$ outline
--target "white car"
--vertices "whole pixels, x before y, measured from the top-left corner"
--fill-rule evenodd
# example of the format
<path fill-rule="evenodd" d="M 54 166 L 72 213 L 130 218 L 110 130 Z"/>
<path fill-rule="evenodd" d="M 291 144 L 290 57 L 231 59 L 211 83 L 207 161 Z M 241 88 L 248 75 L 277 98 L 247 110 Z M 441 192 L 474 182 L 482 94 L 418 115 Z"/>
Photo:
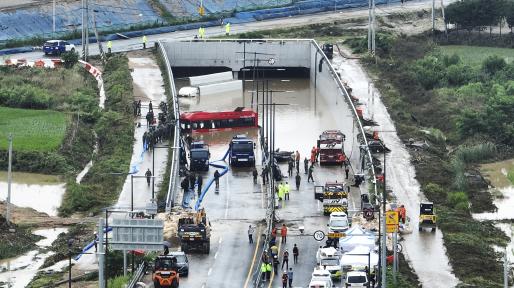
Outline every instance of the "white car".
<path fill-rule="evenodd" d="M 346 232 L 349 228 L 350 227 L 350 223 L 347 214 L 343 212 L 332 212 L 330 215 L 329 221 L 327 225 L 330 233 L 342 233 Z"/>
<path fill-rule="evenodd" d="M 334 285 L 332 281 L 330 272 L 326 270 L 320 269 L 314 269 L 311 280 L 309 286 L 311 288 L 324 288 L 333 287 Z"/>
<path fill-rule="evenodd" d="M 347 273 L 345 287 L 352 287 L 370 288 L 368 278 L 365 272 L 361 271 L 351 271 Z"/>

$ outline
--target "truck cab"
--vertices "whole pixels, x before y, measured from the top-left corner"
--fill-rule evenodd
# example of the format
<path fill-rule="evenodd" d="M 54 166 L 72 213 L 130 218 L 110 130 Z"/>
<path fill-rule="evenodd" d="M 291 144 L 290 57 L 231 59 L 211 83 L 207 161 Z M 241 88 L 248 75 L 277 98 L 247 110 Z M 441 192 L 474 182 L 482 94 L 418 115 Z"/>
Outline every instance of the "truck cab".
<path fill-rule="evenodd" d="M 208 146 L 202 141 L 196 141 L 191 144 L 189 155 L 190 165 L 190 171 L 209 171 L 209 164 L 210 154 Z"/>
<path fill-rule="evenodd" d="M 316 255 L 317 263 L 324 271 L 328 271 L 330 274 L 329 276 L 333 279 L 341 279 L 342 271 L 340 262 L 341 254 L 338 250 L 333 247 L 327 247 L 325 248 L 319 248 Z"/>
<path fill-rule="evenodd" d="M 344 147 L 345 135 L 341 131 L 337 130 L 326 130 L 319 136 L 319 140 L 317 142 L 317 146 L 319 150 L 319 155 L 320 165 L 324 165 L 331 164 L 341 165 L 346 162 L 346 156 L 344 152 Z"/>
<path fill-rule="evenodd" d="M 230 165 L 234 166 L 238 165 L 247 166 L 255 166 L 255 155 L 254 151 L 255 147 L 255 143 L 244 135 L 237 135 L 232 138 L 230 145 L 229 154 L 229 161 Z"/>

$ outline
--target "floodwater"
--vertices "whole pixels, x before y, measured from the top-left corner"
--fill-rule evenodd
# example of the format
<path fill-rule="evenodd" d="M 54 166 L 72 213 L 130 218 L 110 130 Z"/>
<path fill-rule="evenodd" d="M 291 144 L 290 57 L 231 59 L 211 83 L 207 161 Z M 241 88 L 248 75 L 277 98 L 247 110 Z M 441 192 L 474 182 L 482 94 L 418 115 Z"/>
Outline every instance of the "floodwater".
<path fill-rule="evenodd" d="M 32 250 L 19 257 L 0 261 L 0 283 L 11 283 L 10 287 L 26 287 L 37 273 L 40 267 L 48 257 L 54 254 L 53 252 L 41 252 L 38 250 Z M 46 248 L 51 246 L 52 242 L 56 240 L 58 235 L 61 233 L 67 232 L 67 228 L 54 228 L 50 229 L 34 230 L 33 234 L 43 236 L 44 238 L 36 243 L 36 246 L 40 248 Z"/>
<path fill-rule="evenodd" d="M 514 211 L 512 208 L 514 205 L 514 183 L 510 182 L 507 176 L 509 171 L 514 171 L 514 159 L 510 159 L 508 160 L 480 165 L 480 169 L 484 177 L 491 181 L 492 186 L 490 191 L 494 196 L 499 196 L 494 199 L 494 203 L 498 209 L 496 212 L 492 212 L 473 214 L 473 218 L 480 220 L 495 220 L 514 219 Z"/>
<path fill-rule="evenodd" d="M 27 207 L 35 209 L 37 211 L 46 213 L 50 216 L 56 216 L 58 207 L 60 206 L 65 190 L 65 185 L 58 176 L 52 175 L 47 175 L 31 173 L 13 172 L 13 181 L 11 187 L 11 203 L 20 207 Z M 0 175 L 0 200 L 6 200 L 7 196 L 8 183 L 7 182 L 7 173 L 1 170 Z"/>
<path fill-rule="evenodd" d="M 408 151 L 397 135 L 394 124 L 386 108 L 380 99 L 379 91 L 370 83 L 372 82 L 356 60 L 348 59 L 334 56 L 333 66 L 340 71 L 342 80 L 347 82 L 353 90 L 353 94 L 365 105 L 365 117 L 372 118 L 380 124 L 377 129 L 386 146 L 392 150 L 386 157 L 386 167 L 387 183 L 392 189 L 400 204 L 404 204 L 407 210 L 408 217 L 412 219 L 419 219 L 419 203 L 426 198 L 420 190 L 420 186 L 415 177 L 415 170 L 410 161 L 410 156 Z M 442 232 L 438 229 L 435 234 L 427 231 L 419 232 L 416 226 L 412 228 L 412 233 L 403 235 L 402 242 L 406 256 L 417 275 L 423 287 L 454 287 L 458 284 L 458 280 L 453 273 L 443 243 Z M 417 226 L 417 220 L 412 222 Z M 376 155 L 381 159 L 382 155 Z"/>

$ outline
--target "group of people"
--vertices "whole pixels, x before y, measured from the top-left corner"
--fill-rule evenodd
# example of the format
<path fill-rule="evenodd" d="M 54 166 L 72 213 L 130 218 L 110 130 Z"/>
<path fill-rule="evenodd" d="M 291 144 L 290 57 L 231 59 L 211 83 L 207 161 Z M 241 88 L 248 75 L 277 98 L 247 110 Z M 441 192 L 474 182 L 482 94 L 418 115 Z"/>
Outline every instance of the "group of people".
<path fill-rule="evenodd" d="M 149 110 L 146 116 L 148 131 L 145 131 L 142 137 L 144 150 L 152 149 L 156 144 L 163 141 L 171 136 L 174 129 L 174 124 L 172 121 L 168 121 L 168 117 L 166 115 L 168 111 L 166 102 L 160 102 L 159 107 L 163 113 L 158 113 L 159 122 L 157 126 L 152 124 L 154 124 L 154 114 L 152 102 L 150 100 L 149 106 Z M 133 102 L 134 110 L 134 116 L 141 116 L 141 100 Z"/>
<path fill-rule="evenodd" d="M 133 115 L 136 116 L 141 116 L 141 100 L 135 101 L 137 100 L 133 101 L 132 105 L 133 111 Z"/>
<path fill-rule="evenodd" d="M 181 187 L 184 191 L 184 195 L 185 194 L 190 192 L 194 194 L 195 186 L 197 187 L 197 191 L 198 197 L 200 197 L 202 192 L 203 181 L 203 177 L 199 174 L 197 175 L 194 173 L 188 173 L 183 179 L 181 182 Z"/>
<path fill-rule="evenodd" d="M 282 181 L 276 188 L 275 191 L 278 195 L 278 199 L 281 201 L 282 200 L 289 200 L 290 188 L 288 182 L 283 183 Z"/>

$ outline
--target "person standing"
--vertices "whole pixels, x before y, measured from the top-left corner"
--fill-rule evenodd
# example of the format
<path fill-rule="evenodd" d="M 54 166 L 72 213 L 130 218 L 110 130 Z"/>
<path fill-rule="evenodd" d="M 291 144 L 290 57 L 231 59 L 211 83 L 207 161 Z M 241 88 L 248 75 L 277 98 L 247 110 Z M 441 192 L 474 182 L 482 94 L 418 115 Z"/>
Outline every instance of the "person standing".
<path fill-rule="evenodd" d="M 287 237 L 287 228 L 285 224 L 283 224 L 281 230 L 282 243 L 286 243 Z"/>
<path fill-rule="evenodd" d="M 313 165 L 315 163 L 316 159 L 316 152 L 317 150 L 315 146 L 313 146 L 313 148 L 311 150 L 311 156 L 310 161 Z"/>
<path fill-rule="evenodd" d="M 309 184 L 311 179 L 314 184 L 313 173 L 313 166 L 312 164 L 309 168 L 308 173 L 308 182 Z"/>
<path fill-rule="evenodd" d="M 304 162 L 305 174 L 308 174 L 309 161 L 307 157 L 305 157 Z"/>
<path fill-rule="evenodd" d="M 226 36 L 229 36 L 230 32 L 230 24 L 228 21 L 225 25 L 225 30 Z"/>
<path fill-rule="evenodd" d="M 296 182 L 296 188 L 298 191 L 301 183 L 301 177 L 297 171 L 297 173 L 295 178 Z"/>
<path fill-rule="evenodd" d="M 108 54 L 111 54 L 112 50 L 112 41 L 108 40 L 110 41 L 107 42 Z"/>
<path fill-rule="evenodd" d="M 345 174 L 347 180 L 349 177 L 349 166 L 347 165 L 345 165 Z"/>
<path fill-rule="evenodd" d="M 273 257 L 278 256 L 278 247 L 276 245 L 272 245 L 274 246 L 271 246 L 270 251 L 271 249 L 271 254 L 272 258 L 275 258 Z"/>
<path fill-rule="evenodd" d="M 287 249 L 286 249 L 283 254 L 283 259 L 281 269 L 283 269 L 284 265 L 285 263 L 286 265 L 286 269 L 290 268 L 288 266 L 289 253 Z"/>
<path fill-rule="evenodd" d="M 288 275 L 287 271 L 284 271 L 282 277 L 282 286 L 283 288 L 287 288 L 288 282 Z"/>
<path fill-rule="evenodd" d="M 143 49 L 146 49 L 147 39 L 146 35 L 143 35 L 142 39 L 143 45 Z"/>
<path fill-rule="evenodd" d="M 253 242 L 253 238 L 254 228 L 250 225 L 249 224 L 248 233 L 249 243 L 252 244 Z"/>
<path fill-rule="evenodd" d="M 189 181 L 187 177 L 183 177 L 185 178 L 181 181 L 181 187 L 184 191 L 184 195 L 185 194 L 188 192 L 189 188 Z"/>
<path fill-rule="evenodd" d="M 217 169 L 214 173 L 215 186 L 216 190 L 219 190 L 219 182 L 220 174 Z"/>
<path fill-rule="evenodd" d="M 198 197 L 200 197 L 202 192 L 203 178 L 199 173 L 197 179 L 198 191 L 197 189 L 198 193 Z"/>
<path fill-rule="evenodd" d="M 137 107 L 137 116 L 141 116 L 141 100 L 138 100 Z"/>
<path fill-rule="evenodd" d="M 149 111 L 153 112 L 153 105 L 151 100 L 149 103 Z"/>
<path fill-rule="evenodd" d="M 267 263 L 263 261 L 261 264 L 261 277 L 263 282 L 265 282 L 266 281 Z"/>
<path fill-rule="evenodd" d="M 283 187 L 284 191 L 284 195 L 285 195 L 284 199 L 287 200 L 289 200 L 289 197 L 290 187 L 288 183 L 289 182 L 286 182 Z"/>
<path fill-rule="evenodd" d="M 150 182 L 152 175 L 152 173 L 149 168 L 148 169 L 145 174 L 147 181 L 147 185 L 150 186 Z"/>
<path fill-rule="evenodd" d="M 262 184 L 265 185 L 266 185 L 266 177 L 267 177 L 266 173 L 266 169 L 264 168 L 263 167 L 261 174 L 262 180 Z"/>
<path fill-rule="evenodd" d="M 293 269 L 291 268 L 289 268 L 289 270 L 287 274 L 288 276 L 289 288 L 292 288 L 293 276 Z"/>
<path fill-rule="evenodd" d="M 257 184 L 257 181 L 258 173 L 256 168 L 254 168 L 252 174 L 253 174 L 253 178 L 254 184 Z"/>
<path fill-rule="evenodd" d="M 273 269 L 271 262 L 268 262 L 266 265 L 266 278 L 271 281 L 271 273 Z"/>
<path fill-rule="evenodd" d="M 194 190 L 196 183 L 196 176 L 193 172 L 190 176 L 189 174 L 189 187 L 192 193 L 194 194 Z"/>
<path fill-rule="evenodd" d="M 280 264 L 278 257 L 278 255 L 275 255 L 273 258 L 273 267 L 275 275 L 279 274 L 278 273 L 278 267 Z"/>
<path fill-rule="evenodd" d="M 289 159 L 288 164 L 288 175 L 291 177 L 293 174 L 293 163 L 294 163 L 292 159 Z"/>
<path fill-rule="evenodd" d="M 299 250 L 297 246 L 297 244 L 294 244 L 293 250 L 294 264 L 297 264 L 298 262 Z"/>

